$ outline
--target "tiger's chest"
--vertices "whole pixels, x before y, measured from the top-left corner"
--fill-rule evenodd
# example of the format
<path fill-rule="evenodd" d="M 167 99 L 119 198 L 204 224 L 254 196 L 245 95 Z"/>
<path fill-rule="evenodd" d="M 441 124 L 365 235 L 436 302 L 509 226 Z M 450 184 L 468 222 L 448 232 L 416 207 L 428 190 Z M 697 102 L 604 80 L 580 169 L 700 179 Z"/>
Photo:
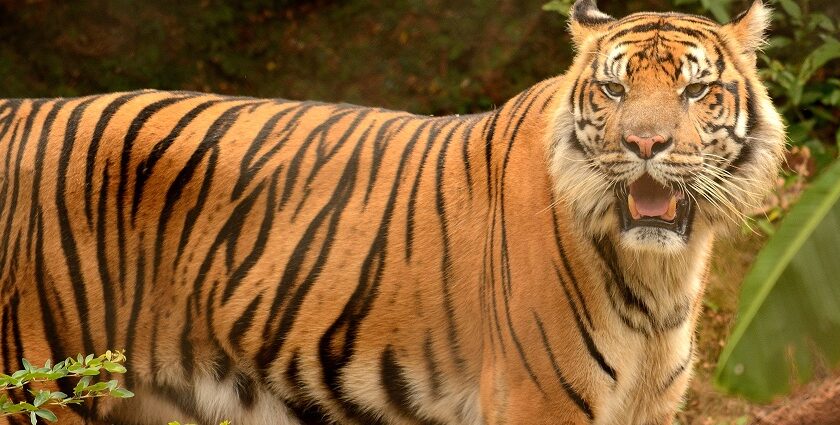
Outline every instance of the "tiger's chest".
<path fill-rule="evenodd" d="M 669 333 L 652 337 L 644 340 L 640 338 L 628 338 L 621 348 L 612 350 L 617 363 L 618 376 L 612 387 L 604 389 L 597 415 L 594 422 L 600 425 L 648 423 L 667 423 L 679 403 L 682 399 L 688 384 L 694 359 L 693 334 L 693 323 L 688 323 Z"/>

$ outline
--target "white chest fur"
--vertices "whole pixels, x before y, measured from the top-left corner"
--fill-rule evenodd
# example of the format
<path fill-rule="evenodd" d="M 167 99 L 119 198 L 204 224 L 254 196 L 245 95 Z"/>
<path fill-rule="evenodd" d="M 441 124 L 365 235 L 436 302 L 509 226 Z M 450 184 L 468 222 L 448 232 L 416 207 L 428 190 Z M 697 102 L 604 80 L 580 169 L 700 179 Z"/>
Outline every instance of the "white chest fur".
<path fill-rule="evenodd" d="M 702 295 L 702 282 L 711 245 L 711 237 L 700 238 L 689 257 L 674 256 L 668 262 L 641 254 L 628 257 L 626 252 L 619 255 L 618 262 L 625 284 L 644 304 L 644 314 L 632 309 L 614 310 L 605 315 L 605 326 L 595 335 L 617 372 L 616 382 L 603 396 L 596 418 L 596 424 L 633 424 L 656 423 L 665 420 L 681 401 L 690 377 L 694 358 L 694 339 L 697 302 Z M 629 319 L 631 324 L 639 325 L 637 329 L 626 326 Z M 609 296 L 609 283 L 605 283 L 606 295 Z M 649 322 L 659 322 L 651 327 Z"/>

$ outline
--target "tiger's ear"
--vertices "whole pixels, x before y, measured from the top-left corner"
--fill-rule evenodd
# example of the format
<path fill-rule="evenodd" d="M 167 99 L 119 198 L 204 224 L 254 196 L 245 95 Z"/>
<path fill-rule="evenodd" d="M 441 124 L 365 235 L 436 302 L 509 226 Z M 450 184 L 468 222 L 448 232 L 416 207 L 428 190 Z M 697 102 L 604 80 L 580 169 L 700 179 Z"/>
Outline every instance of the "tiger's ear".
<path fill-rule="evenodd" d="M 735 39 L 742 49 L 742 54 L 752 57 L 754 57 L 756 50 L 760 49 L 766 42 L 764 36 L 771 22 L 771 9 L 765 6 L 761 0 L 755 0 L 747 11 L 743 12 L 736 17 L 729 23 L 724 26 L 724 29 L 728 31 L 731 37 Z"/>
<path fill-rule="evenodd" d="M 596 0 L 576 0 L 571 9 L 569 22 L 571 35 L 576 46 L 579 48 L 584 45 L 586 41 L 603 33 L 607 25 L 615 21 L 614 18 L 598 10 Z"/>

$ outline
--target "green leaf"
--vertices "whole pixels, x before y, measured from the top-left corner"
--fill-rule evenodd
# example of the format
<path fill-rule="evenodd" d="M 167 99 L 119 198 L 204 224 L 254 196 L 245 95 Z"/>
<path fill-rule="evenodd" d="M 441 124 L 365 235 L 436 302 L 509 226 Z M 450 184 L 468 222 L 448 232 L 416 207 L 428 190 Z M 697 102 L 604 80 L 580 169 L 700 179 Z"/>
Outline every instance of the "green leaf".
<path fill-rule="evenodd" d="M 542 9 L 545 11 L 551 11 L 559 13 L 564 16 L 568 17 L 574 0 L 552 0 L 542 5 Z"/>
<path fill-rule="evenodd" d="M 118 363 L 115 363 L 110 361 L 106 361 L 103 365 L 105 369 L 109 372 L 114 373 L 118 373 L 123 374 L 126 372 L 126 368 L 122 365 Z"/>
<path fill-rule="evenodd" d="M 786 47 L 792 44 L 793 40 L 788 37 L 782 36 L 773 36 L 768 39 L 768 45 L 767 49 L 774 49 Z"/>
<path fill-rule="evenodd" d="M 53 422 L 57 421 L 58 418 L 56 416 L 52 411 L 44 409 L 40 409 L 40 410 L 34 412 L 36 415 L 40 417 L 49 421 Z"/>
<path fill-rule="evenodd" d="M 786 14 L 790 16 L 796 20 L 801 20 L 802 14 L 801 8 L 795 1 L 791 0 L 779 0 L 779 3 Z"/>
<path fill-rule="evenodd" d="M 30 421 L 32 425 L 37 425 L 38 420 L 37 414 L 36 416 L 35 412 L 31 412 L 30 415 Z"/>
<path fill-rule="evenodd" d="M 95 376 L 100 374 L 100 371 L 96 368 L 85 368 L 81 373 L 81 375 L 86 376 Z"/>
<path fill-rule="evenodd" d="M 39 390 L 34 400 L 33 401 L 33 405 L 38 406 L 40 406 L 44 404 L 50 397 L 50 393 L 49 391 Z"/>
<path fill-rule="evenodd" d="M 74 392 L 75 394 L 79 394 L 79 393 L 87 388 L 90 382 L 91 378 L 90 376 L 84 376 L 84 377 L 80 379 L 76 386 L 74 388 Z"/>
<path fill-rule="evenodd" d="M 832 19 L 825 14 L 813 12 L 809 14 L 810 20 L 815 23 L 818 27 L 830 32 L 836 32 L 836 27 Z"/>
<path fill-rule="evenodd" d="M 65 393 L 58 391 L 55 392 L 53 392 L 50 394 L 50 398 L 56 400 L 62 400 L 67 398 L 68 397 Z"/>
<path fill-rule="evenodd" d="M 122 388 L 119 388 L 114 390 L 109 394 L 113 397 L 118 398 L 130 398 L 134 396 L 134 393 L 126 389 Z"/>
<path fill-rule="evenodd" d="M 838 129 L 837 133 L 836 131 L 835 140 L 836 146 L 839 150 L 840 148 L 840 129 Z"/>
<path fill-rule="evenodd" d="M 828 62 L 835 59 L 840 58 L 840 41 L 832 37 L 827 37 L 823 44 L 818 47 L 806 56 L 799 71 L 798 80 L 800 84 L 806 83 L 817 70 L 822 67 Z"/>
<path fill-rule="evenodd" d="M 769 401 L 775 395 L 789 391 L 791 381 L 803 381 L 811 376 L 815 364 L 825 361 L 831 367 L 840 361 L 840 287 L 835 283 L 840 271 L 840 264 L 837 260 L 837 248 L 840 242 L 840 161 L 836 161 L 804 192 L 799 201 L 789 212 L 778 229 L 758 255 L 743 284 L 735 327 L 718 361 L 715 383 L 728 392 L 737 393 L 757 401 Z"/>
<path fill-rule="evenodd" d="M 85 391 L 94 392 L 99 392 L 104 390 L 108 388 L 108 384 L 105 382 L 100 382 L 89 386 L 85 389 Z"/>
<path fill-rule="evenodd" d="M 716 19 L 720 22 L 726 22 L 730 21 L 730 17 L 729 10 L 732 0 L 700 0 L 701 4 L 705 9 L 709 10 Z"/>

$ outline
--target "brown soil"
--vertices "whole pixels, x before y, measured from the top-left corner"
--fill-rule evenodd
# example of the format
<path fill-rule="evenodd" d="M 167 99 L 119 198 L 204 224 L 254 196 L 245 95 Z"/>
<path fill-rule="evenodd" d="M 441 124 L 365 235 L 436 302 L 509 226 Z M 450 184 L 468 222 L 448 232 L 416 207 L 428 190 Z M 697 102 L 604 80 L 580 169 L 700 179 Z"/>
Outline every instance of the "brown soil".
<path fill-rule="evenodd" d="M 793 396 L 769 408 L 765 412 L 757 413 L 753 425 L 840 425 L 840 376 L 836 376 L 818 384 L 812 384 Z"/>

